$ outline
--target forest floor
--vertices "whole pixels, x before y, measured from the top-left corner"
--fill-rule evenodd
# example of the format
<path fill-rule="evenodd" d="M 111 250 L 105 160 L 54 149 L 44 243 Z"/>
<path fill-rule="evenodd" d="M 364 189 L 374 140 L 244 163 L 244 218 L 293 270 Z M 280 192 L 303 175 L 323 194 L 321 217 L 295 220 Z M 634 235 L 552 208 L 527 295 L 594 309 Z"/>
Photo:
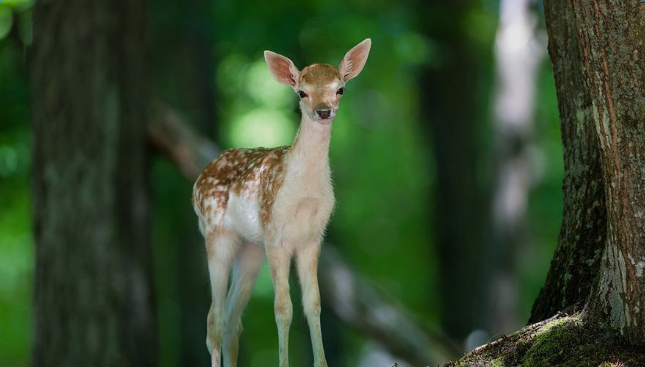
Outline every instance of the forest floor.
<path fill-rule="evenodd" d="M 634 347 L 606 341 L 601 333 L 591 331 L 583 323 L 578 315 L 559 315 L 539 323 L 530 325 L 512 334 L 478 348 L 456 361 L 445 365 L 444 367 L 645 367 L 645 350 L 640 350 Z"/>

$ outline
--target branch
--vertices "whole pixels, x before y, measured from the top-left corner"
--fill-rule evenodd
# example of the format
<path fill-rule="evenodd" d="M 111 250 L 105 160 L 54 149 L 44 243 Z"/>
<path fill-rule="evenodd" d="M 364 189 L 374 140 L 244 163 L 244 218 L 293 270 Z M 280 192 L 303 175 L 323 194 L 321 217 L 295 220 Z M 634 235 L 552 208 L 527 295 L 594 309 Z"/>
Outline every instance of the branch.
<path fill-rule="evenodd" d="M 195 181 L 203 169 L 220 153 L 220 149 L 208 139 L 194 131 L 186 124 L 181 116 L 174 110 L 162 104 L 157 104 L 155 107 L 152 120 L 148 125 L 148 136 L 150 141 L 156 150 L 169 158 L 176 166 L 187 180 L 191 181 Z"/>
<path fill-rule="evenodd" d="M 399 305 L 383 296 L 367 281 L 352 271 L 342 260 L 337 252 L 331 246 L 327 246 L 321 254 L 320 269 L 320 287 L 324 302 L 329 306 L 340 319 L 384 346 L 392 353 L 415 365 L 436 365 L 447 361 L 459 355 L 459 350 L 437 332 L 432 332 L 425 329 Z M 193 131 L 177 112 L 165 105 L 157 105 L 154 116 L 148 127 L 149 138 L 155 149 L 169 158 L 189 181 L 195 181 L 202 169 L 216 157 L 220 150 L 213 142 Z"/>
<path fill-rule="evenodd" d="M 391 353 L 402 358 L 413 365 L 438 365 L 454 358 L 460 354 L 460 350 L 439 333 L 427 330 L 422 326 L 400 305 L 383 295 L 365 279 L 354 272 L 341 258 L 339 253 L 331 246 L 326 246 L 321 253 L 320 270 L 320 287 L 324 302 L 329 306 L 340 319 L 387 348 Z"/>

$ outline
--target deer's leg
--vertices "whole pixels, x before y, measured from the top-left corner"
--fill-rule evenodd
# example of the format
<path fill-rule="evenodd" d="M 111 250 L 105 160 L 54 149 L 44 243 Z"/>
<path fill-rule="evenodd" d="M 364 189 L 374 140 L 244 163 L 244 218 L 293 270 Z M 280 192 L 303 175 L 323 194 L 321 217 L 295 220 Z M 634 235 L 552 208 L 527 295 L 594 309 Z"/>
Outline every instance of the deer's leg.
<path fill-rule="evenodd" d="M 323 346 L 320 320 L 321 306 L 317 274 L 318 260 L 320 252 L 320 243 L 312 243 L 300 248 L 296 254 L 296 258 L 298 273 L 301 285 L 303 299 L 302 300 L 304 311 L 310 331 L 314 360 L 314 367 L 327 367 Z"/>
<path fill-rule="evenodd" d="M 207 326 L 207 346 L 211 355 L 211 361 L 212 367 L 220 367 L 221 355 L 221 346 L 226 325 L 225 303 L 229 276 L 237 242 L 235 236 L 223 235 L 211 236 L 207 239 L 208 265 L 210 278 L 212 301 L 211 308 L 209 312 Z"/>
<path fill-rule="evenodd" d="M 247 242 L 241 248 L 233 267 L 232 283 L 226 299 L 226 318 L 228 321 L 224 337 L 224 367 L 236 367 L 238 354 L 239 338 L 242 329 L 241 320 L 241 316 L 253 290 L 256 279 L 265 257 L 263 248 L 257 244 Z"/>
<path fill-rule="evenodd" d="M 291 254 L 280 244 L 267 244 L 266 249 L 268 262 L 273 282 L 275 294 L 274 309 L 279 339 L 279 367 L 288 367 L 288 353 L 289 331 L 293 313 L 289 290 L 289 275 Z"/>

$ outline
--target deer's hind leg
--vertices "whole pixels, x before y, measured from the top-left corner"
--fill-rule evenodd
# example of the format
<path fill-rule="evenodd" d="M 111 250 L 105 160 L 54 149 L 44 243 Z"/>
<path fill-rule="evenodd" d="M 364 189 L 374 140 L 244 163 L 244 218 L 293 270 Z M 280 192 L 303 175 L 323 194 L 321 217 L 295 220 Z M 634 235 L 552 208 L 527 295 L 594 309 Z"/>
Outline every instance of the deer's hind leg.
<path fill-rule="evenodd" d="M 206 238 L 206 244 L 208 256 L 208 262 L 209 276 L 211 288 L 212 302 L 207 322 L 207 347 L 211 355 L 211 361 L 212 367 L 220 367 L 221 357 L 221 348 L 227 322 L 225 306 L 228 282 L 233 260 L 240 244 L 239 236 L 231 232 L 221 231 L 214 231 Z"/>
<path fill-rule="evenodd" d="M 224 367 L 237 367 L 237 361 L 239 342 L 239 337 L 242 330 L 241 317 L 244 309 L 248 302 L 253 290 L 257 276 L 265 258 L 264 250 L 262 246 L 249 242 L 245 242 L 241 246 L 233 265 L 232 281 L 226 300 L 226 317 L 228 322 L 224 336 Z"/>

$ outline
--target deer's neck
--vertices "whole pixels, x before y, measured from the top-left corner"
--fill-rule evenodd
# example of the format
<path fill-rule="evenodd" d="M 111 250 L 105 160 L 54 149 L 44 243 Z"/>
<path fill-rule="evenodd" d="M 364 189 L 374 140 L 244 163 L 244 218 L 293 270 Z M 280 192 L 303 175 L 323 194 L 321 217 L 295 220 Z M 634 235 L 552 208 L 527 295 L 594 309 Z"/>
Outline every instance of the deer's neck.
<path fill-rule="evenodd" d="M 308 179 L 329 179 L 329 148 L 331 136 L 331 124 L 325 125 L 319 123 L 311 120 L 303 114 L 298 133 L 292 146 L 290 152 L 292 161 L 297 167 L 298 175 L 306 175 Z"/>

